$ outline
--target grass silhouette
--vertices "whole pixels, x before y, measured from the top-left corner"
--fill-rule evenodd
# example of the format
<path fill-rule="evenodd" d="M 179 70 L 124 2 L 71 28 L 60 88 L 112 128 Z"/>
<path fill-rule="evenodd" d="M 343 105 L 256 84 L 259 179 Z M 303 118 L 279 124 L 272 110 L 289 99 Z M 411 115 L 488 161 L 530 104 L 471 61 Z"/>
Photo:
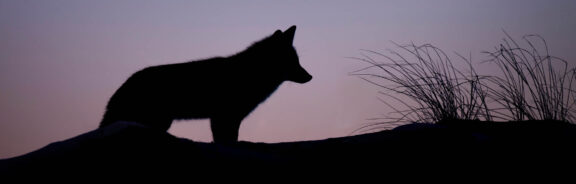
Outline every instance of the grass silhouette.
<path fill-rule="evenodd" d="M 402 45 L 392 42 L 399 50 L 388 50 L 387 54 L 370 50 L 362 50 L 362 57 L 351 57 L 352 59 L 367 63 L 367 67 L 351 72 L 351 74 L 383 89 L 378 93 L 393 101 L 378 99 L 394 111 L 382 118 L 375 118 L 370 120 L 376 121 L 363 126 L 356 131 L 365 132 L 386 128 L 393 124 L 404 124 L 414 122 L 426 122 L 430 123 L 446 121 L 463 120 L 480 120 L 484 121 L 505 120 L 519 121 L 524 120 L 552 120 L 574 122 L 575 116 L 576 91 L 572 89 L 576 80 L 576 68 L 568 68 L 568 62 L 560 58 L 549 55 L 547 44 L 542 37 L 535 35 L 523 36 L 528 46 L 522 47 L 505 32 L 507 39 L 493 52 L 483 52 L 491 58 L 484 63 L 494 64 L 502 71 L 500 76 L 479 75 L 472 65 L 471 59 L 456 53 L 458 60 L 463 62 L 469 69 L 465 70 L 455 67 L 453 60 L 441 49 L 430 44 L 418 45 L 414 44 Z M 537 41 L 543 45 L 544 51 L 538 49 Z"/>
<path fill-rule="evenodd" d="M 493 112 L 499 116 L 504 116 L 506 119 L 519 121 L 524 120 L 552 120 L 574 122 L 575 118 L 575 114 L 576 92 L 573 88 L 576 81 L 576 68 L 569 68 L 568 62 L 558 57 L 549 55 L 549 49 L 545 39 L 538 35 L 527 35 L 522 38 L 528 45 L 523 47 L 505 32 L 507 38 L 503 42 L 494 52 L 486 52 L 491 58 L 487 62 L 494 63 L 501 70 L 501 76 L 493 76 L 488 78 L 489 84 L 489 90 L 492 97 L 502 108 L 495 108 Z M 537 49 L 540 45 L 541 49 Z"/>
<path fill-rule="evenodd" d="M 390 55 L 368 50 L 362 50 L 368 54 L 353 59 L 368 63 L 368 67 L 352 72 L 352 75 L 357 76 L 370 83 L 386 90 L 378 93 L 393 99 L 407 109 L 399 109 L 385 100 L 379 99 L 393 110 L 394 116 L 372 119 L 381 121 L 369 124 L 361 128 L 369 131 L 375 129 L 380 125 L 384 125 L 394 122 L 435 122 L 451 120 L 476 120 L 481 119 L 488 120 L 492 119 L 487 107 L 487 89 L 480 82 L 484 77 L 478 75 L 467 58 L 460 55 L 457 56 L 466 62 L 470 69 L 468 74 L 462 72 L 456 68 L 448 55 L 442 50 L 430 44 L 418 45 L 413 44 L 405 45 L 394 43 L 400 51 L 389 50 Z M 380 62 L 374 57 L 383 58 L 385 62 Z"/>

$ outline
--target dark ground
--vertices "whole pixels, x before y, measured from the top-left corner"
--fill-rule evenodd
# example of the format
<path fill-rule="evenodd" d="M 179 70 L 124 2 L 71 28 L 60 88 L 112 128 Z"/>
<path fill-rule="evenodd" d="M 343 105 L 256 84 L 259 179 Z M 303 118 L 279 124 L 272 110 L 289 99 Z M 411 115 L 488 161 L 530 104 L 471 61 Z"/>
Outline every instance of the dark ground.
<path fill-rule="evenodd" d="M 166 133 L 147 128 L 134 123 L 122 122 L 86 133 L 70 139 L 53 143 L 33 152 L 13 158 L 0 160 L 0 175 L 8 176 L 41 174 L 46 175 L 106 175 L 110 174 L 141 175 L 152 174 L 158 176 L 184 174 L 198 176 L 204 173 L 235 173 L 239 174 L 260 173 L 278 173 L 287 171 L 311 174 L 322 171 L 337 171 L 341 173 L 364 173 L 378 171 L 407 171 L 445 172 L 489 169 L 490 171 L 499 170 L 543 170 L 573 167 L 576 162 L 573 146 L 576 145 L 576 125 L 552 121 L 501 122 L 460 121 L 432 124 L 409 124 L 390 130 L 360 135 L 322 140 L 271 144 L 244 142 L 227 145 L 195 142 L 187 139 L 178 138 Z"/>

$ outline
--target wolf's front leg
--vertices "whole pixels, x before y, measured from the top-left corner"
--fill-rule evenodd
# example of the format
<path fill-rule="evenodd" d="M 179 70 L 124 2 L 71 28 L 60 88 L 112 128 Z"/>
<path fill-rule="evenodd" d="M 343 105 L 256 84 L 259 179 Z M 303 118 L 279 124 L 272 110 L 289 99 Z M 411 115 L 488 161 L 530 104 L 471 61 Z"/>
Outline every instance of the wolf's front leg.
<path fill-rule="evenodd" d="M 211 118 L 211 129 L 213 137 L 214 142 L 217 143 L 221 144 L 234 143 L 238 141 L 239 130 L 242 119 L 240 118 L 229 118 L 213 117 L 215 118 Z"/>

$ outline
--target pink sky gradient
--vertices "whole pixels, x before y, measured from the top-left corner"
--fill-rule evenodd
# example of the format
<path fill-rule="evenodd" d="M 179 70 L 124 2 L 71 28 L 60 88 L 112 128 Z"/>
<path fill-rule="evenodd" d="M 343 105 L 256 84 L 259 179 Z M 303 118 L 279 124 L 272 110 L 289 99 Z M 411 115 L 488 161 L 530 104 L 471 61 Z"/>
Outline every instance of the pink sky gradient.
<path fill-rule="evenodd" d="M 277 29 L 284 30 L 293 24 L 298 26 L 294 43 L 299 53 L 301 64 L 315 77 L 312 81 L 303 85 L 286 82 L 243 122 L 240 132 L 240 140 L 259 142 L 282 142 L 346 136 L 363 125 L 370 118 L 377 117 L 391 111 L 376 99 L 378 88 L 347 74 L 366 65 L 347 58 L 360 55 L 359 49 L 382 50 L 395 47 L 388 41 L 403 43 L 431 43 L 448 52 L 471 53 L 476 62 L 486 58 L 479 52 L 494 49 L 504 36 L 502 28 L 517 38 L 525 34 L 540 34 L 548 41 L 552 54 L 572 62 L 576 61 L 576 20 L 576 0 L 461 0 L 421 1 L 399 0 L 362 1 L 224 1 L 100 0 L 96 1 L 72 0 L 35 1 L 31 0 L 0 0 L 0 159 L 27 153 L 55 141 L 63 140 L 97 128 L 109 97 L 132 73 L 147 66 L 188 61 L 218 56 L 227 56 L 242 50 L 253 42 L 271 34 Z M 200 141 L 212 141 L 208 120 L 176 122 L 169 131 L 174 135 Z M 478 67 L 478 71 L 491 71 L 490 67 Z"/>

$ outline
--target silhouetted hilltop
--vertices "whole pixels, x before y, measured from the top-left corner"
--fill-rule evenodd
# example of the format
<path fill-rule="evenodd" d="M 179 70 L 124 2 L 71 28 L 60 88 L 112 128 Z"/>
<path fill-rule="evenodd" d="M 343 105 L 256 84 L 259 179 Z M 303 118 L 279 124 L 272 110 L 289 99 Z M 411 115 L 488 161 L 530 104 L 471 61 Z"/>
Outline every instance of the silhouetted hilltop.
<path fill-rule="evenodd" d="M 175 137 L 165 132 L 159 131 L 132 122 L 121 122 L 80 135 L 70 139 L 50 144 L 36 151 L 17 157 L 0 161 L 0 173 L 5 174 L 42 173 L 46 174 L 129 173 L 153 173 L 158 174 L 216 172 L 220 173 L 233 172 L 270 172 L 295 168 L 311 171 L 319 169 L 359 171 L 358 169 L 367 169 L 377 166 L 373 169 L 430 169 L 439 165 L 457 168 L 466 168 L 511 166 L 515 167 L 532 166 L 536 164 L 572 164 L 575 151 L 571 148 L 576 142 L 576 126 L 568 123 L 549 121 L 505 122 L 455 121 L 432 124 L 409 124 L 390 130 L 360 135 L 322 140 L 271 144 L 244 142 L 226 145 L 202 143 Z"/>

